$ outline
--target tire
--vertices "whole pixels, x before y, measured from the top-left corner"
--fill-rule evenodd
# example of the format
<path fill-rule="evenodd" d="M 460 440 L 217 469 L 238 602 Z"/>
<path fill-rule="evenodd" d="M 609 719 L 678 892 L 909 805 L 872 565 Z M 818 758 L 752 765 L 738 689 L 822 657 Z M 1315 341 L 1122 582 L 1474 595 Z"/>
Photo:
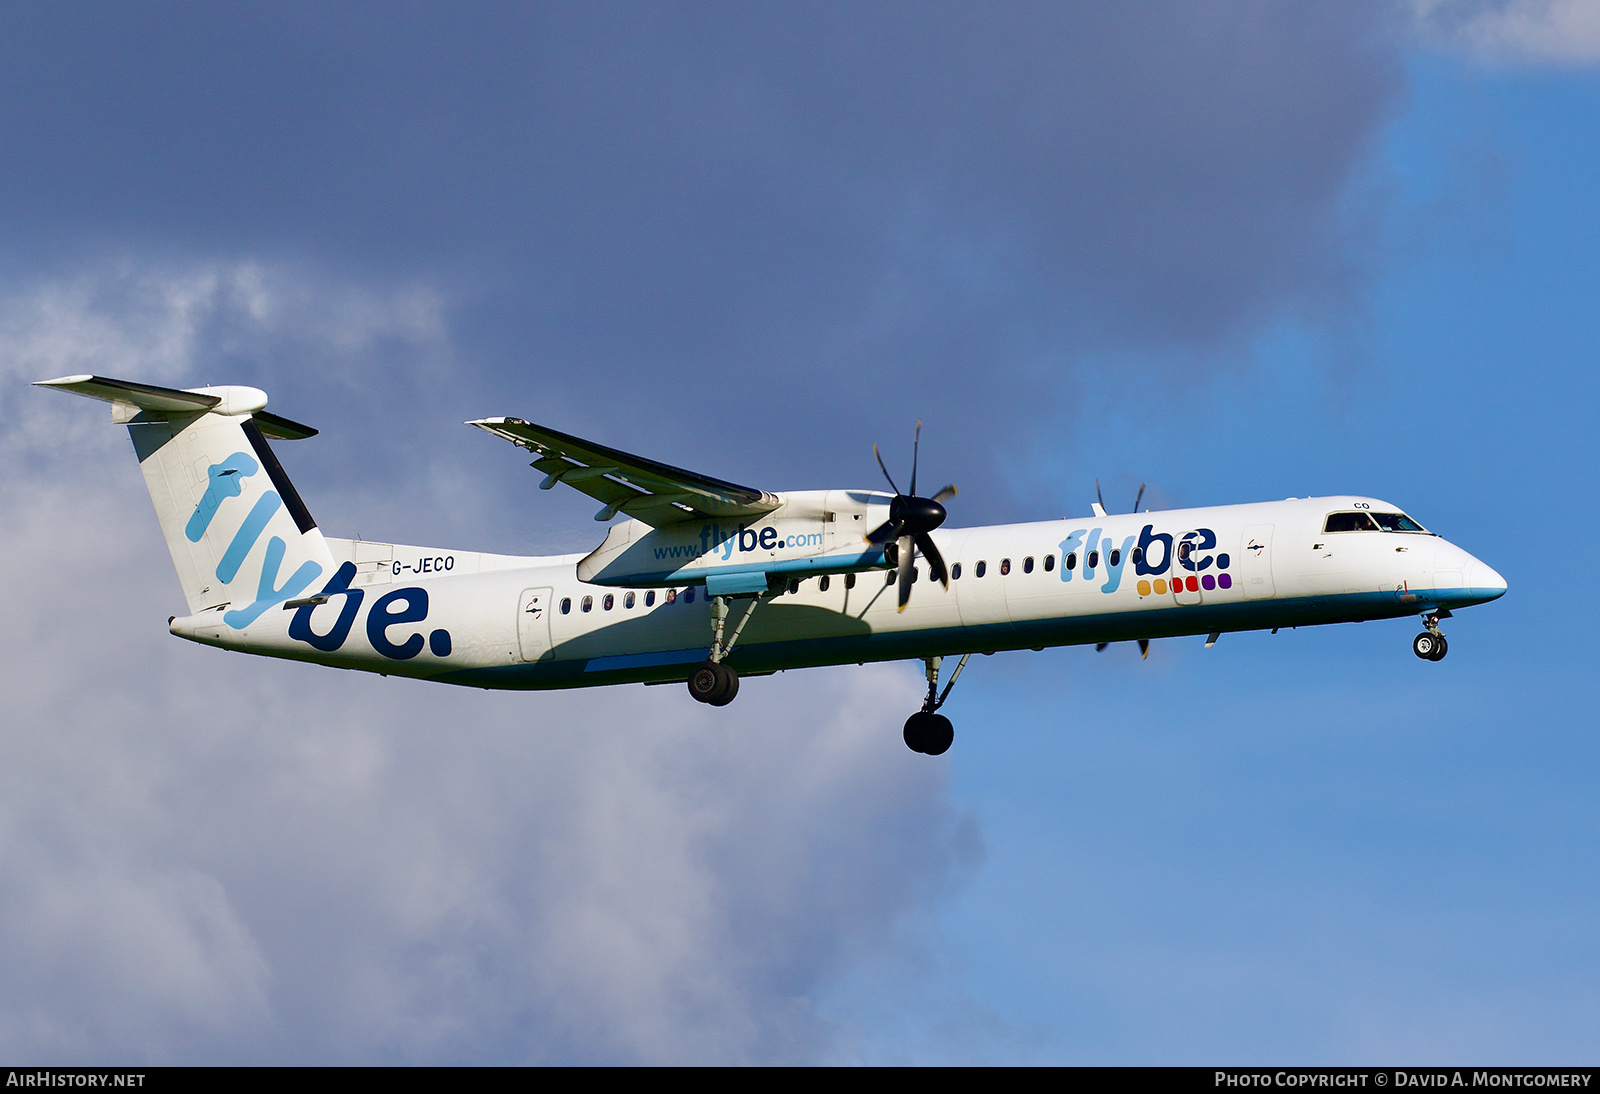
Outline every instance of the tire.
<path fill-rule="evenodd" d="M 689 692 L 696 701 L 718 706 L 717 700 L 726 687 L 724 674 L 721 666 L 708 660 L 695 668 L 688 679 L 687 684 Z"/>
<path fill-rule="evenodd" d="M 935 716 L 919 711 L 910 716 L 904 724 L 903 739 L 908 748 L 915 752 L 926 754 L 931 728 L 931 719 Z"/>
<path fill-rule="evenodd" d="M 1448 648 L 1448 644 L 1446 640 L 1442 635 L 1435 639 L 1435 650 L 1429 655 L 1428 659 L 1435 662 L 1443 660 L 1446 655 Z"/>
<path fill-rule="evenodd" d="M 953 725 L 949 719 L 940 714 L 933 714 L 923 751 L 926 755 L 935 756 L 944 754 L 952 745 L 954 736 Z"/>
<path fill-rule="evenodd" d="M 1413 651 L 1418 658 L 1429 660 L 1436 660 L 1435 652 L 1439 645 L 1440 640 L 1428 632 L 1421 632 L 1413 639 Z"/>
<path fill-rule="evenodd" d="M 709 701 L 711 706 L 722 707 L 732 702 L 739 692 L 739 677 L 733 669 L 725 664 L 719 664 L 723 679 L 722 687 L 719 693 Z"/>

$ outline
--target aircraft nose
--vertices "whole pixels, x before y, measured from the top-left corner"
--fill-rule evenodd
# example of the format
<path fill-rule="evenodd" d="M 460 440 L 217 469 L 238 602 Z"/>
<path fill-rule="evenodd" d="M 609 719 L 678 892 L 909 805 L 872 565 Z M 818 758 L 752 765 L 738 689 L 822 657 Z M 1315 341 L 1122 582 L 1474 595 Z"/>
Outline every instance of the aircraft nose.
<path fill-rule="evenodd" d="M 1474 558 L 1468 570 L 1468 578 L 1469 588 L 1475 599 L 1485 603 L 1504 595 L 1508 586 L 1503 576 L 1486 564 Z"/>

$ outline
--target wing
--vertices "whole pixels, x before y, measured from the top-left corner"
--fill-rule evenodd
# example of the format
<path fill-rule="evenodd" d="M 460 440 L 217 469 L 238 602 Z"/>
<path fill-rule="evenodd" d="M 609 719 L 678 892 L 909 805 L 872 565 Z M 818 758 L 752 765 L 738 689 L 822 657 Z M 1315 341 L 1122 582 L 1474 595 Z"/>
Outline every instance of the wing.
<path fill-rule="evenodd" d="M 782 499 L 766 492 L 698 474 L 609 448 L 515 418 L 488 418 L 468 423 L 501 437 L 537 455 L 531 466 L 547 474 L 540 487 L 548 490 L 561 481 L 604 503 L 595 520 L 608 521 L 620 512 L 658 528 L 698 516 L 748 519 L 778 509 Z"/>

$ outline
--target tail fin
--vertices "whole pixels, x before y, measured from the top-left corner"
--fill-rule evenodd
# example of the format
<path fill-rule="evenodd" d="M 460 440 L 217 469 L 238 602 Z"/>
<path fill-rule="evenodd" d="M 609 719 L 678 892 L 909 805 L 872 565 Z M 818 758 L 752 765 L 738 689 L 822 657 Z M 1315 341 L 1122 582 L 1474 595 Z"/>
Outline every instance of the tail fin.
<path fill-rule="evenodd" d="M 258 389 L 240 386 L 179 390 L 85 375 L 42 381 L 37 384 L 112 402 L 113 421 L 127 426 L 192 615 L 205 610 L 221 610 L 227 626 L 242 630 L 272 606 L 296 597 L 335 567 L 328 546 L 267 443 L 266 436 L 293 440 L 316 435 L 316 430 L 263 411 L 268 397 Z"/>

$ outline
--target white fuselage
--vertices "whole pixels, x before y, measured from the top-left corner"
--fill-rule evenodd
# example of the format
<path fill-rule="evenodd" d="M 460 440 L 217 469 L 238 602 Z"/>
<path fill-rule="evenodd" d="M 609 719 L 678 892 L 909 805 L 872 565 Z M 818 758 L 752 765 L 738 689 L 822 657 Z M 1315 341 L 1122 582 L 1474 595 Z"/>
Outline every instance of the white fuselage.
<path fill-rule="evenodd" d="M 906 610 L 899 612 L 884 570 L 785 578 L 778 595 L 731 601 L 729 631 L 753 610 L 728 663 L 746 675 L 799 667 L 1421 615 L 1493 600 L 1506 590 L 1496 571 L 1434 534 L 1423 532 L 1325 532 L 1329 512 L 1397 510 L 1371 497 L 1333 497 L 935 531 L 932 536 L 953 574 L 947 591 L 921 571 Z M 336 564 L 349 564 L 350 579 L 327 596 L 289 602 L 236 629 L 216 609 L 172 620 L 173 634 L 223 648 L 486 688 L 533 689 L 679 680 L 705 658 L 712 636 L 711 608 L 703 585 L 584 582 L 577 576 L 585 556 L 521 557 L 328 539 Z"/>

